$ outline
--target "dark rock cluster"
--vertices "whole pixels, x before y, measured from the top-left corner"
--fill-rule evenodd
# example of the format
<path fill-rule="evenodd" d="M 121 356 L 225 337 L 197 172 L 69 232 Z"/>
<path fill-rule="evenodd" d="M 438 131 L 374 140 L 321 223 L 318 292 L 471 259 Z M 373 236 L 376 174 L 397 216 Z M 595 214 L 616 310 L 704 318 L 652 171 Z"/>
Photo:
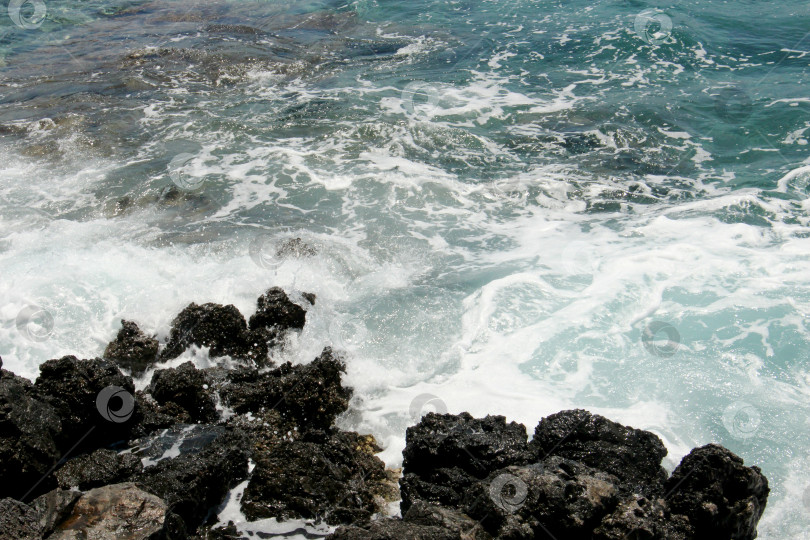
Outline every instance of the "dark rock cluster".
<path fill-rule="evenodd" d="M 331 539 L 485 539 L 556 538 L 597 540 L 654 539 L 753 539 L 768 496 L 768 482 L 757 467 L 746 467 L 741 459 L 719 445 L 710 445 L 692 450 L 670 477 L 660 464 L 667 451 L 656 435 L 621 425 L 583 410 L 565 411 L 540 420 L 529 442 L 526 427 L 499 416 L 429 414 L 408 430 L 402 473 L 390 470 L 374 455 L 381 450 L 372 436 L 337 430 L 333 422 L 348 409 L 352 391 L 343 386 L 344 360 L 328 347 L 308 365 L 273 365 L 268 352 L 283 345 L 285 333 L 302 329 L 315 295 L 296 294 L 294 303 L 282 289 L 272 288 L 258 299 L 256 312 L 247 321 L 234 306 L 189 304 L 174 320 L 166 344 L 143 333 L 134 322 L 126 321 L 101 358 L 82 361 L 71 355 L 43 363 L 35 383 L 0 368 L 0 539 L 54 539 L 117 538 L 162 540 L 243 538 L 234 524 L 216 524 L 216 513 L 232 490 L 240 484 L 242 513 L 250 520 L 299 518 L 338 526 Z M 230 356 L 227 367 L 199 369 L 190 361 L 168 368 L 158 364 L 178 358 L 189 346 L 207 347 L 211 357 Z M 387 505 L 399 500 L 403 518 L 384 517 Z M 152 375 L 144 390 L 136 392 L 131 375 Z"/>
<path fill-rule="evenodd" d="M 768 481 L 757 467 L 746 467 L 740 458 L 721 446 L 712 444 L 692 450 L 669 477 L 660 464 L 667 450 L 655 434 L 627 427 L 583 410 L 569 410 L 541 419 L 529 443 L 524 426 L 494 415 L 478 420 L 465 413 L 458 415 L 429 413 L 415 426 L 408 429 L 401 486 L 403 518 L 387 518 L 369 523 L 340 527 L 332 537 L 343 540 L 411 538 L 492 538 L 515 539 L 552 538 L 583 540 L 661 539 L 666 540 L 753 539 L 769 493 Z"/>

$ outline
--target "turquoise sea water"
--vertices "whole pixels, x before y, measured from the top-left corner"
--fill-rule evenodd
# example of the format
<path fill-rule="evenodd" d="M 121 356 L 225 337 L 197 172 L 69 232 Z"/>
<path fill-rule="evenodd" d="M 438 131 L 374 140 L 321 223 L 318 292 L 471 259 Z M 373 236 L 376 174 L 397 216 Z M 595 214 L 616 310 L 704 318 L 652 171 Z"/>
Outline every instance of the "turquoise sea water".
<path fill-rule="evenodd" d="M 0 9 L 0 353 L 7 368 L 34 378 L 39 363 L 61 354 L 95 357 L 115 334 L 121 316 L 136 320 L 147 330 L 164 336 L 173 315 L 191 300 L 233 303 L 248 315 L 258 294 L 271 284 L 318 293 L 306 329 L 279 358 L 308 362 L 328 343 L 347 350 L 348 380 L 357 392 L 342 426 L 377 435 L 388 463 L 397 467 L 414 406 L 505 415 L 532 428 L 540 416 L 578 406 L 659 434 L 670 450 L 669 469 L 694 446 L 718 441 L 765 471 L 773 488 L 759 537 L 804 539 L 810 527 L 810 192 L 810 97 L 807 87 L 810 51 L 810 4 L 797 1 L 614 2 L 361 0 L 350 2 L 302 1 L 136 2 L 31 0 Z M 318 249 L 315 256 L 277 257 L 276 245 L 297 236 Z M 209 364 L 205 350 L 188 353 L 201 365 Z"/>

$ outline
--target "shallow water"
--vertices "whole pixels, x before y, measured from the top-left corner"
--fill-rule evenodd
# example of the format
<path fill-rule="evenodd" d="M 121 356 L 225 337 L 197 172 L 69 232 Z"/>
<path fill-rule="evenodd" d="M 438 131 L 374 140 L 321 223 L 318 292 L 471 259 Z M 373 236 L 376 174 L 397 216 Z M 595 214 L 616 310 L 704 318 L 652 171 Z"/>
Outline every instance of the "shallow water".
<path fill-rule="evenodd" d="M 668 447 L 670 470 L 691 447 L 717 441 L 763 469 L 773 486 L 759 538 L 803 538 L 810 525 L 810 370 L 810 304 L 809 99 L 807 91 L 810 9 L 805 1 L 649 2 L 455 1 L 130 2 L 46 0 L 42 21 L 31 3 L 0 21 L 0 350 L 6 368 L 34 378 L 39 363 L 62 354 L 96 357 L 115 334 L 123 316 L 164 337 L 172 317 L 190 301 L 232 303 L 249 315 L 259 294 L 271 284 L 318 293 L 318 303 L 283 359 L 308 362 L 328 343 L 346 350 L 354 407 L 341 426 L 376 434 L 388 465 L 399 466 L 406 428 L 423 409 L 503 414 L 532 428 L 540 417 L 564 408 L 581 407 L 659 434 Z M 315 256 L 277 258 L 276 245 L 297 236 L 318 249 Z M 206 351 L 196 351 L 196 362 L 207 365 Z"/>

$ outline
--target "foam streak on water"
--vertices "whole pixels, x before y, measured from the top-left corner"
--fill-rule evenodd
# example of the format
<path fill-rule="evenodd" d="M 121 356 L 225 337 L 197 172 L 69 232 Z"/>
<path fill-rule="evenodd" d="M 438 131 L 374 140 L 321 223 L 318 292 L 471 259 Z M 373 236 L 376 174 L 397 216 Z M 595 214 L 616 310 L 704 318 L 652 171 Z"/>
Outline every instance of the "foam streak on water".
<path fill-rule="evenodd" d="M 667 444 L 670 470 L 694 446 L 717 441 L 763 469 L 773 486 L 759 538 L 799 540 L 810 527 L 810 510 L 802 500 L 810 481 L 810 287 L 810 220 L 807 87 L 810 14 L 806 1 L 679 2 L 674 4 L 520 0 L 457 2 L 370 0 L 170 2 L 106 1 L 43 3 L 48 14 L 39 21 L 34 11 L 0 22 L 0 349 L 5 367 L 33 379 L 41 362 L 61 355 L 96 356 L 115 334 L 122 316 L 165 338 L 173 315 L 191 301 L 232 303 L 249 315 L 259 294 L 271 284 L 318 294 L 306 327 L 276 359 L 308 363 L 327 343 L 347 351 L 348 379 L 356 394 L 341 427 L 376 434 L 388 465 L 399 466 L 406 427 L 419 419 L 411 404 L 420 396 L 426 410 L 503 414 L 532 428 L 542 415 L 577 406 L 658 434 Z M 278 257 L 273 246 L 296 236 L 317 250 L 314 256 Z M 236 489 L 221 516 L 239 520 Z M 208 366 L 207 350 L 193 350 L 182 357 Z"/>

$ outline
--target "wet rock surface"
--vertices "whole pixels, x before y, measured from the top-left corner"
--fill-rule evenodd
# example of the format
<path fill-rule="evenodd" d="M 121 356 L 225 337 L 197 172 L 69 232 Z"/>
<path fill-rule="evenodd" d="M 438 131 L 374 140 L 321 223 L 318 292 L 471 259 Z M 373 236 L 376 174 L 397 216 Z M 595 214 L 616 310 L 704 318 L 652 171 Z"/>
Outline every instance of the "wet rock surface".
<path fill-rule="evenodd" d="M 165 408 L 173 410 L 181 416 L 186 415 L 191 422 L 214 422 L 218 417 L 213 392 L 209 389 L 210 379 L 206 373 L 198 369 L 190 362 L 185 362 L 178 367 L 155 371 L 150 384 L 149 391 L 156 402 Z M 182 412 L 176 410 L 181 408 Z"/>
<path fill-rule="evenodd" d="M 274 286 L 257 299 L 257 311 L 250 319 L 250 329 L 277 327 L 283 329 L 300 329 L 304 327 L 306 318 L 306 313 L 305 309 L 292 302 L 284 290 Z M 295 247 L 290 247 L 286 251 L 296 251 Z"/>
<path fill-rule="evenodd" d="M 57 443 L 62 431 L 62 422 L 55 407 L 36 397 L 33 384 L 28 380 L 3 370 L 0 375 L 0 496 L 21 499 L 61 457 L 60 449 Z M 51 481 L 46 481 L 43 490 L 55 484 Z"/>
<path fill-rule="evenodd" d="M 655 434 L 628 427 L 582 410 L 563 411 L 540 420 L 529 442 L 526 427 L 501 417 L 429 413 L 407 430 L 402 472 L 389 470 L 375 455 L 382 450 L 371 436 L 338 430 L 334 423 L 349 410 L 352 390 L 344 386 L 345 358 L 328 347 L 309 364 L 272 366 L 267 353 L 280 345 L 284 332 L 301 328 L 307 320 L 304 305 L 314 305 L 314 295 L 294 293 L 295 303 L 282 289 L 272 288 L 259 298 L 250 326 L 234 306 L 192 304 L 176 318 L 160 360 L 174 358 L 191 345 L 209 348 L 212 359 L 220 355 L 232 357 L 200 370 L 191 362 L 153 367 L 155 344 L 128 321 L 108 348 L 104 359 L 80 360 L 70 355 L 43 363 L 35 383 L 0 369 L 0 498 L 0 538 L 236 539 L 249 537 L 240 523 L 217 523 L 216 516 L 230 496 L 247 519 L 306 520 L 311 524 L 336 526 L 332 539 L 524 539 L 549 537 L 589 540 L 664 539 L 668 540 L 753 539 L 768 497 L 768 481 L 757 467 L 747 467 L 740 458 L 718 444 L 693 449 L 669 478 L 660 464 L 667 451 Z M 151 374 L 139 392 L 120 368 Z M 383 517 L 398 499 L 403 518 Z"/>
<path fill-rule="evenodd" d="M 237 370 L 230 375 L 229 384 L 224 386 L 220 393 L 224 403 L 238 413 L 257 413 L 264 410 L 272 409 L 278 411 L 284 419 L 308 429 L 325 429 L 332 425 L 337 415 L 347 410 L 352 391 L 342 386 L 341 377 L 345 370 L 345 363 L 331 348 L 327 348 L 310 364 L 294 366 L 288 363 L 261 375 L 257 370 Z"/>
<path fill-rule="evenodd" d="M 129 453 L 120 453 L 107 449 L 99 449 L 91 453 L 83 455 L 70 460 L 54 472 L 59 485 L 63 489 L 77 488 L 81 490 L 86 490 L 105 485 L 117 483 L 141 471 L 143 467 L 140 459 Z"/>
<path fill-rule="evenodd" d="M 467 413 L 456 415 L 442 415 L 428 412 L 418 425 L 407 429 L 408 444 L 403 452 L 402 511 L 406 513 L 413 501 L 420 500 L 454 506 L 460 505 L 465 493 L 478 480 L 485 478 L 494 471 L 509 465 L 527 463 L 530 457 L 525 426 L 512 422 L 508 424 L 503 416 L 488 416 L 483 419 L 476 419 Z"/>
<path fill-rule="evenodd" d="M 575 410 L 553 414 L 541 420 L 535 429 L 531 445 L 535 458 L 541 460 L 550 455 L 554 455 L 578 461 L 618 477 L 622 488 L 629 492 L 641 492 L 648 496 L 662 495 L 663 484 L 667 475 L 660 462 L 668 454 L 661 440 L 652 433 L 627 427 L 583 410 Z"/>
<path fill-rule="evenodd" d="M 122 320 L 122 327 L 115 340 L 110 343 L 105 350 L 103 357 L 116 363 L 119 367 L 129 370 L 133 376 L 140 376 L 156 361 L 159 349 L 159 343 L 157 339 L 148 336 L 141 331 L 137 324 L 131 321 Z"/>
<path fill-rule="evenodd" d="M 248 462 L 247 441 L 241 432 L 225 432 L 212 440 L 200 451 L 162 460 L 130 478 L 141 488 L 162 498 L 171 507 L 173 512 L 183 520 L 186 530 L 192 531 L 202 524 L 210 510 L 220 503 L 231 488 L 248 476 Z"/>
<path fill-rule="evenodd" d="M 248 333 L 247 324 L 243 316 L 235 306 L 231 305 L 224 306 L 212 303 L 200 305 L 193 303 L 187 307 L 174 319 L 169 339 L 164 349 L 160 354 L 160 361 L 170 360 L 180 355 L 190 346 L 208 347 L 210 356 L 215 357 L 226 356 L 255 359 L 266 356 L 268 347 L 259 340 L 257 347 L 253 345 L 254 341 Z"/>
<path fill-rule="evenodd" d="M 692 450 L 681 462 L 667 481 L 667 489 L 673 493 L 667 498 L 671 511 L 687 516 L 694 528 L 696 539 L 729 538 L 736 540 L 749 540 L 756 537 L 756 526 L 765 508 L 769 491 L 768 482 L 758 467 L 746 467 L 741 458 L 719 445 L 712 444 Z"/>
<path fill-rule="evenodd" d="M 69 449 L 81 441 L 79 448 L 96 448 L 128 439 L 132 423 L 125 421 L 106 421 L 102 413 L 127 412 L 121 409 L 128 407 L 120 399 L 114 400 L 112 393 L 108 394 L 109 399 L 102 403 L 103 410 L 100 410 L 98 400 L 102 390 L 109 387 L 120 388 L 130 394 L 134 393 L 134 386 L 131 378 L 123 375 L 114 363 L 100 359 L 80 360 L 73 356 L 67 356 L 60 359 L 47 361 L 40 366 L 40 374 L 35 383 L 35 390 L 43 396 L 45 400 L 55 408 L 62 421 L 62 426 L 59 436 L 60 448 Z"/>
<path fill-rule="evenodd" d="M 284 441 L 258 457 L 258 462 L 242 499 L 242 509 L 249 520 L 270 517 L 289 518 L 320 518 L 331 524 L 366 522 L 374 513 L 382 510 L 390 481 L 383 463 L 370 452 L 382 450 L 352 432 L 325 432 L 313 431 L 306 434 L 301 441 Z"/>

